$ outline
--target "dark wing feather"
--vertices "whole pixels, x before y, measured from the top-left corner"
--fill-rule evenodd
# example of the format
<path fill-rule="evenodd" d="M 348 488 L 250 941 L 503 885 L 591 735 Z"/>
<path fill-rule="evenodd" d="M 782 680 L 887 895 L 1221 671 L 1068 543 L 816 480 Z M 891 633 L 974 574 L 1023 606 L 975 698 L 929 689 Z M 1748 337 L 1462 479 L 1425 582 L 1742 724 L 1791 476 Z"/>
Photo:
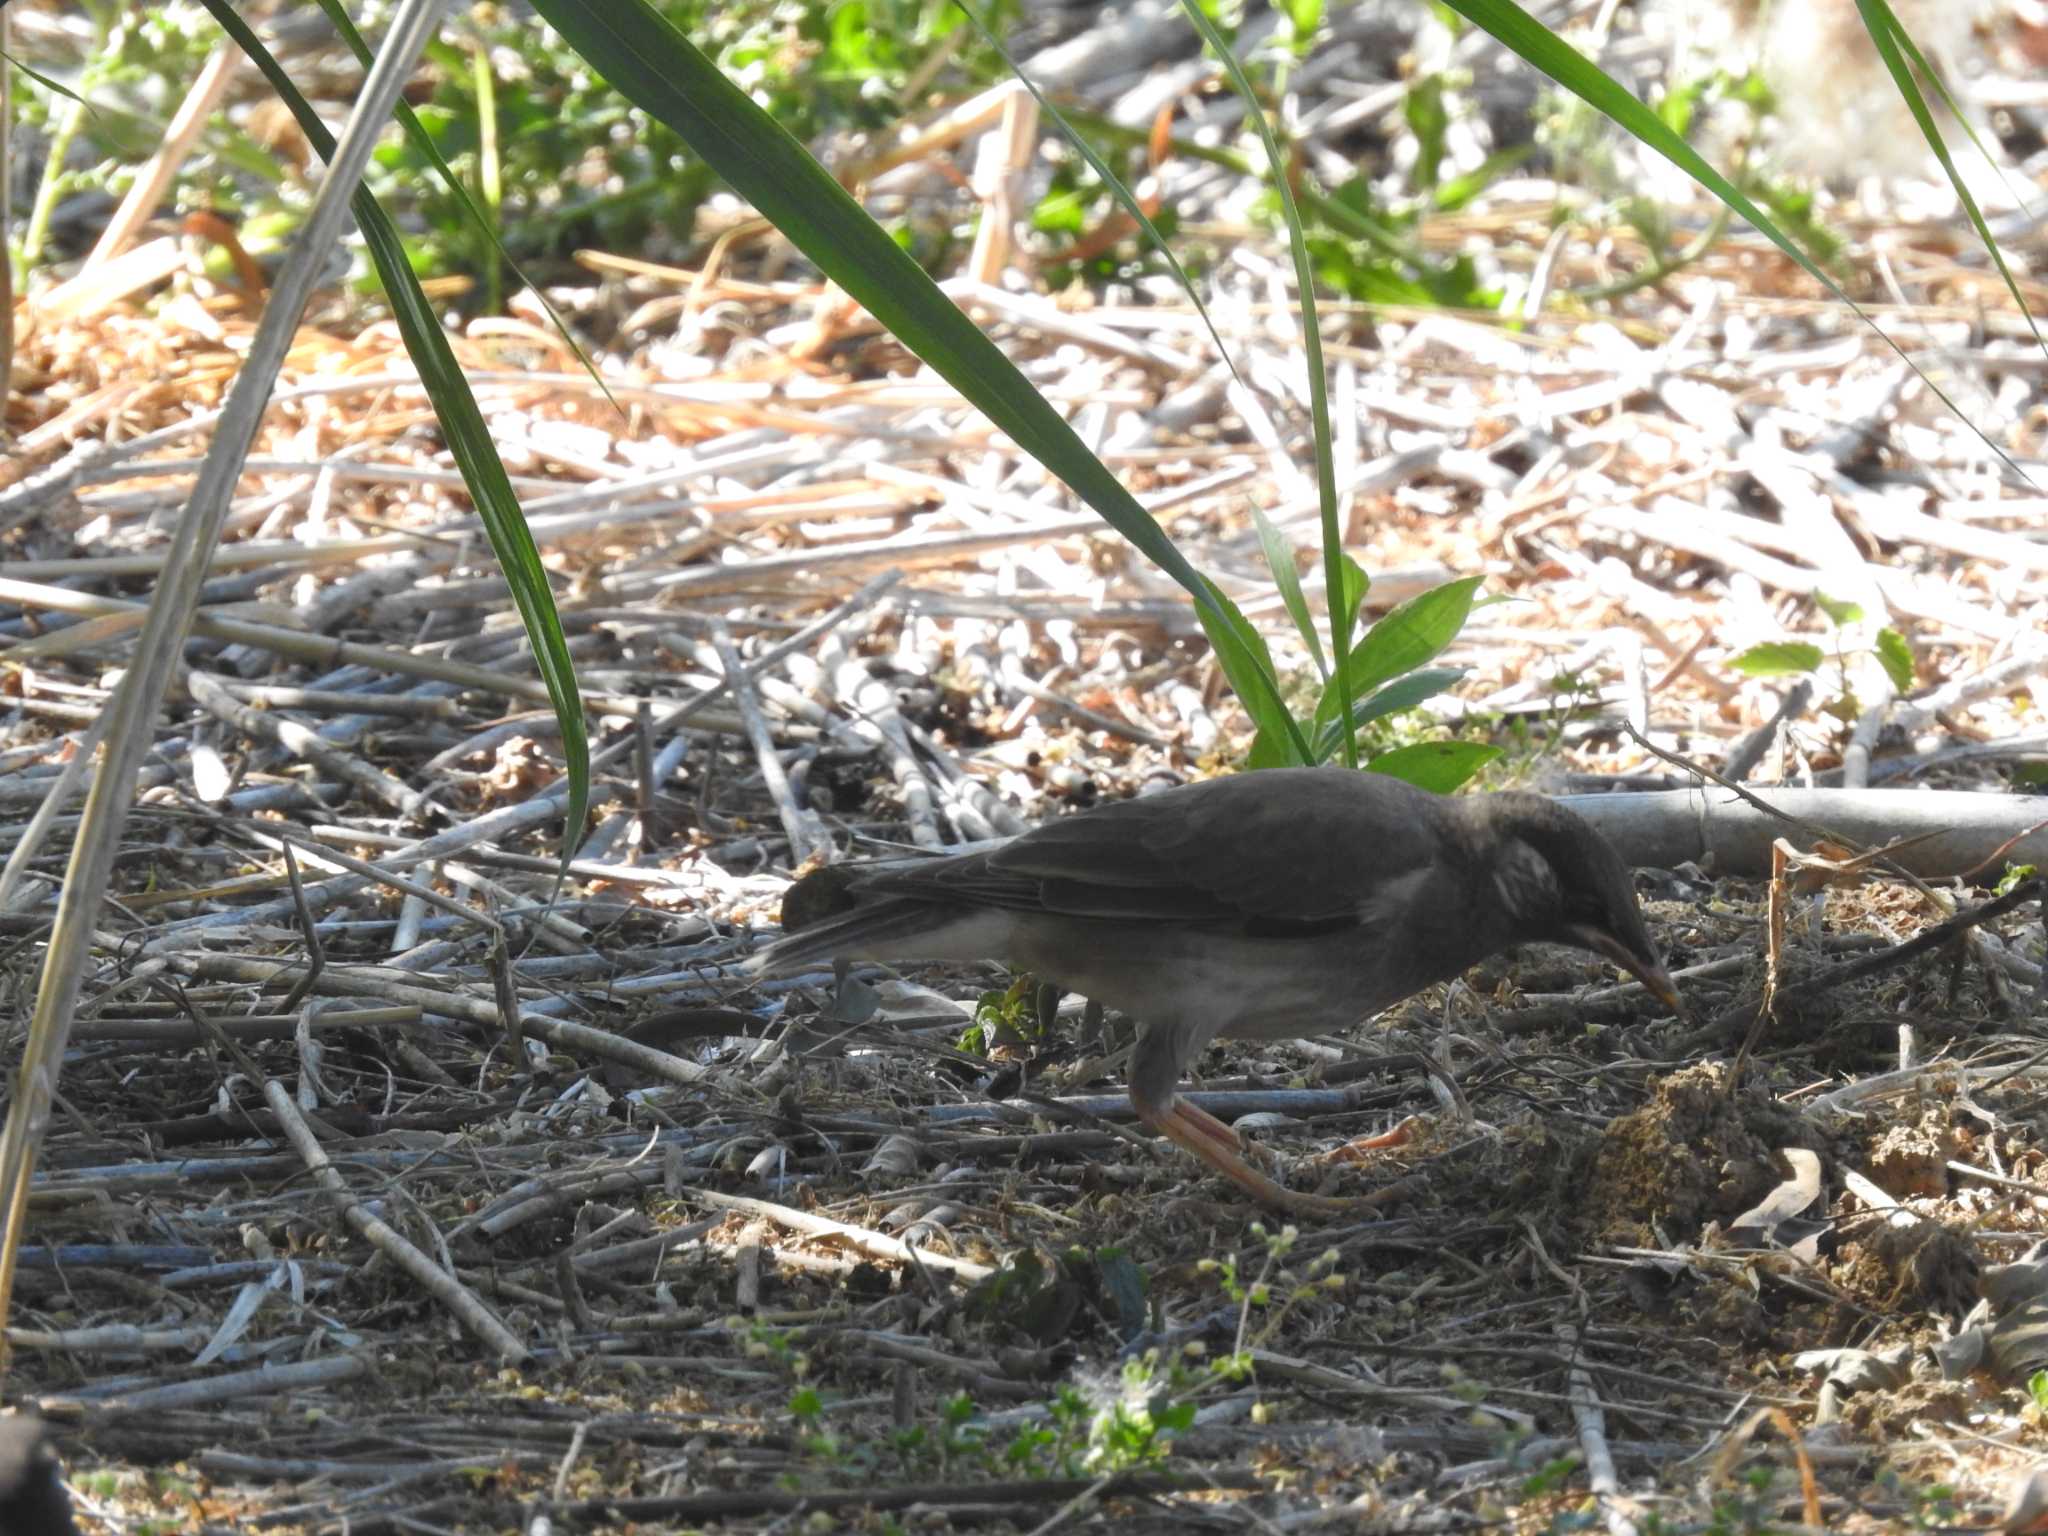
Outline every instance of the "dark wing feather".
<path fill-rule="evenodd" d="M 1240 922 L 1253 917 L 1285 927 L 1360 921 L 1388 893 L 1424 876 L 1444 849 L 1442 801 L 1391 779 L 1332 768 L 1270 771 L 1213 780 L 1160 795 L 1121 802 L 1047 824 L 994 851 L 893 868 L 858 878 L 860 891 L 943 904 L 974 905 L 1136 921 Z"/>

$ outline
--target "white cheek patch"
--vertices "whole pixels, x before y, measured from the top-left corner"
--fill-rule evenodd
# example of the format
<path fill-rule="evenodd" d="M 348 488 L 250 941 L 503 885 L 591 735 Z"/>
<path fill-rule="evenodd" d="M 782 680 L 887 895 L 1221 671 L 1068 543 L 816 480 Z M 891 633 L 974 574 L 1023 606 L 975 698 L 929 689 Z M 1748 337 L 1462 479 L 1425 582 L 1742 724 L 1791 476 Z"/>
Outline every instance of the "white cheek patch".
<path fill-rule="evenodd" d="M 1505 845 L 1493 872 L 1495 887 L 1505 907 L 1518 918 L 1531 919 L 1558 911 L 1562 904 L 1561 892 L 1552 866 L 1535 848 L 1516 838 Z"/>

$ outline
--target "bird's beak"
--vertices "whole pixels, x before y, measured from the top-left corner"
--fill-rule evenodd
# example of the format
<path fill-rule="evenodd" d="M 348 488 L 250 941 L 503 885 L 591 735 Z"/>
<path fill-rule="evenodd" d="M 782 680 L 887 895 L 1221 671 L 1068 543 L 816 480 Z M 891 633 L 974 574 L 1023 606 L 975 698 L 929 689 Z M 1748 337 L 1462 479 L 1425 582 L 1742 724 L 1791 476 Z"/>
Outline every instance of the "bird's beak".
<path fill-rule="evenodd" d="M 1634 977 L 1661 1002 L 1677 1013 L 1683 1014 L 1683 1007 L 1673 980 L 1659 961 L 1638 956 L 1612 935 L 1590 926 L 1575 926 L 1571 931 L 1573 938 L 1584 947 L 1598 954 Z"/>

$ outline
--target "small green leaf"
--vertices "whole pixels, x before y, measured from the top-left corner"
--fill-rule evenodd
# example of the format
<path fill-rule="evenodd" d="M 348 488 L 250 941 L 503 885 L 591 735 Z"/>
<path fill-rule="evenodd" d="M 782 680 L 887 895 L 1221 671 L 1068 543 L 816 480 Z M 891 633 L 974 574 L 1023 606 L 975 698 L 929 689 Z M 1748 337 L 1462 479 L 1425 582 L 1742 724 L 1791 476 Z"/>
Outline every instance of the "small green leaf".
<path fill-rule="evenodd" d="M 1817 671 L 1824 662 L 1824 653 L 1818 646 L 1804 642 L 1764 642 L 1751 647 L 1730 660 L 1728 665 L 1747 676 L 1760 677 L 1795 675 Z"/>
<path fill-rule="evenodd" d="M 1439 180 L 1449 122 L 1443 91 L 1443 77 L 1435 72 L 1421 75 L 1411 86 L 1404 102 L 1404 119 L 1416 138 L 1418 148 L 1416 161 L 1410 172 L 1410 187 L 1419 193 L 1434 188 Z"/>
<path fill-rule="evenodd" d="M 1817 590 L 1813 595 L 1814 602 L 1836 627 L 1842 627 L 1862 620 L 1865 616 L 1864 608 L 1853 602 L 1834 599 Z"/>
<path fill-rule="evenodd" d="M 1442 794 L 1449 793 L 1465 783 L 1487 763 L 1502 755 L 1502 749 L 1484 743 L 1455 741 L 1414 743 L 1379 754 L 1366 765 L 1366 771 L 1386 774 L 1423 789 Z"/>
<path fill-rule="evenodd" d="M 1878 631 L 1875 646 L 1877 658 L 1897 691 L 1902 694 L 1909 692 L 1916 681 L 1915 661 L 1910 644 L 1899 631 L 1888 627 Z"/>
<path fill-rule="evenodd" d="M 1286 537 L 1255 504 L 1251 509 L 1265 559 L 1287 610 L 1310 653 L 1319 675 L 1327 678 L 1328 668 L 1318 632 L 1304 596 L 1293 548 Z"/>
<path fill-rule="evenodd" d="M 1440 180 L 1432 190 L 1431 201 L 1436 210 L 1447 213 L 1460 211 L 1475 198 L 1535 153 L 1535 145 L 1518 145 L 1489 154 L 1477 167 L 1465 173 Z"/>
<path fill-rule="evenodd" d="M 1656 104 L 1655 110 L 1658 117 L 1672 132 L 1682 137 L 1689 133 L 1701 98 L 1713 80 L 1713 76 L 1702 76 L 1697 79 L 1666 91 Z"/>
<path fill-rule="evenodd" d="M 2024 881 L 2034 878 L 2038 871 L 2036 866 L 2029 864 L 2009 865 L 1994 890 L 1994 895 L 2003 896 Z M 2048 1408 L 2048 1400 L 2043 1400 L 2041 1386 L 2035 1385 L 2044 1379 L 2038 1375 L 2030 1383 L 2038 1401 L 2042 1401 L 2044 1408 Z"/>
<path fill-rule="evenodd" d="M 1324 12 L 1323 0 L 1284 0 L 1281 8 L 1287 17 L 1291 31 L 1296 38 L 1305 42 L 1313 37 L 1322 20 Z"/>
<path fill-rule="evenodd" d="M 1340 565 L 1342 590 L 1331 603 L 1332 610 L 1341 613 L 1346 628 L 1354 627 L 1360 607 L 1371 586 L 1370 576 L 1350 557 L 1344 554 Z"/>

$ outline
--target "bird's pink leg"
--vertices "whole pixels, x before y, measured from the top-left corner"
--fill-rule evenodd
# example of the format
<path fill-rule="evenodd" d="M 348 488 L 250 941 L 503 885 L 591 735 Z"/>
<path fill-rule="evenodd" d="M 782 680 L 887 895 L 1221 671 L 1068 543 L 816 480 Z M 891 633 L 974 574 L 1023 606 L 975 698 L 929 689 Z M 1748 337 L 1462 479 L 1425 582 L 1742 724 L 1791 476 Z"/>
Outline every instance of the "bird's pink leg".
<path fill-rule="evenodd" d="M 1186 1034 L 1171 1028 L 1141 1029 L 1130 1076 L 1130 1097 L 1139 1119 L 1147 1129 L 1173 1142 L 1268 1206 L 1297 1215 L 1326 1217 L 1360 1213 L 1384 1197 L 1384 1193 L 1358 1198 L 1337 1198 L 1292 1191 L 1246 1162 L 1239 1134 L 1214 1116 L 1178 1098 L 1177 1085 L 1190 1049 Z"/>
<path fill-rule="evenodd" d="M 1339 1216 L 1356 1214 L 1377 1204 L 1389 1190 L 1360 1197 L 1332 1197 L 1293 1191 L 1252 1167 L 1243 1156 L 1242 1145 L 1236 1133 L 1213 1116 L 1175 1097 L 1155 1113 L 1148 1113 L 1146 1104 L 1133 1099 L 1143 1125 L 1179 1146 L 1268 1206 L 1301 1216 Z"/>

